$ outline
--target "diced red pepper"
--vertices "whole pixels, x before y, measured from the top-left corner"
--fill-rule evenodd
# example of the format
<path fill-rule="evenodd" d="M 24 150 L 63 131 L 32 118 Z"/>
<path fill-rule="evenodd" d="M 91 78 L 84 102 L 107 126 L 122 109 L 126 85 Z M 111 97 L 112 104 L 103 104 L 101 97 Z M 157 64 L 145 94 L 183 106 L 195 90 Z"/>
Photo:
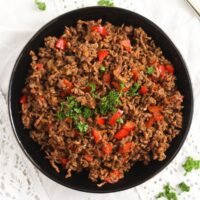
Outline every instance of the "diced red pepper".
<path fill-rule="evenodd" d="M 123 40 L 122 39 L 121 44 L 127 51 L 131 51 L 131 43 L 129 39 L 125 40 Z"/>
<path fill-rule="evenodd" d="M 155 120 L 153 116 L 146 122 L 146 127 L 148 128 L 152 127 L 155 122 Z"/>
<path fill-rule="evenodd" d="M 35 69 L 38 70 L 39 70 L 43 68 L 43 64 L 39 63 L 35 64 Z"/>
<path fill-rule="evenodd" d="M 171 74 L 174 74 L 174 67 L 171 65 L 166 65 L 165 68 L 166 71 Z"/>
<path fill-rule="evenodd" d="M 127 136 L 128 136 L 129 133 L 130 132 L 124 129 L 120 129 L 115 135 L 114 137 L 117 139 L 121 140 L 123 138 Z"/>
<path fill-rule="evenodd" d="M 109 53 L 107 50 L 100 50 L 98 53 L 98 58 L 101 63 L 104 59 Z"/>
<path fill-rule="evenodd" d="M 119 91 L 121 90 L 121 87 L 119 83 L 114 81 L 111 82 L 111 83 L 114 87 L 116 89 Z"/>
<path fill-rule="evenodd" d="M 96 117 L 96 122 L 99 126 L 100 124 L 100 126 L 105 124 L 105 119 L 101 117 Z"/>
<path fill-rule="evenodd" d="M 95 129 L 93 129 L 92 132 L 92 134 L 94 138 L 96 144 L 100 142 L 102 138 L 100 131 L 99 131 Z"/>
<path fill-rule="evenodd" d="M 103 81 L 104 83 L 108 83 L 109 84 L 111 79 L 110 74 L 111 73 L 104 73 L 103 76 Z"/>
<path fill-rule="evenodd" d="M 159 113 L 154 113 L 154 117 L 155 121 L 160 121 L 164 119 L 163 115 L 158 112 Z"/>
<path fill-rule="evenodd" d="M 106 36 L 108 34 L 106 28 L 100 25 L 96 25 L 98 26 L 92 26 L 91 29 L 93 31 L 95 31 L 102 35 L 102 36 Z"/>
<path fill-rule="evenodd" d="M 159 106 L 152 105 L 148 107 L 149 112 L 153 113 L 157 113 L 161 111 L 161 107 Z"/>
<path fill-rule="evenodd" d="M 123 112 L 122 110 L 118 109 L 116 113 L 110 118 L 108 123 L 112 126 L 114 126 L 115 125 L 117 120 L 122 116 Z"/>
<path fill-rule="evenodd" d="M 123 127 L 123 129 L 127 130 L 128 131 L 132 131 L 135 127 L 135 123 L 131 121 L 127 121 Z"/>
<path fill-rule="evenodd" d="M 68 161 L 69 160 L 65 158 L 61 158 L 60 163 L 61 161 L 62 166 L 66 166 L 66 165 Z"/>
<path fill-rule="evenodd" d="M 85 87 L 84 89 L 81 89 L 85 92 L 90 92 L 91 91 L 91 87 L 89 86 Z"/>
<path fill-rule="evenodd" d="M 71 92 L 72 88 L 68 88 L 67 90 L 64 90 L 60 92 L 60 96 L 63 98 L 70 94 L 71 94 Z"/>
<path fill-rule="evenodd" d="M 158 70 L 160 73 L 160 77 L 163 78 L 165 74 L 165 67 L 162 65 L 158 65 Z"/>
<path fill-rule="evenodd" d="M 87 154 L 86 155 L 85 153 L 84 158 L 89 162 L 93 161 L 93 157 L 91 155 Z"/>
<path fill-rule="evenodd" d="M 110 155 L 112 153 L 113 145 L 111 143 L 107 143 L 105 144 L 104 144 L 102 148 L 103 152 L 107 155 Z"/>
<path fill-rule="evenodd" d="M 127 92 L 130 88 L 129 87 L 125 87 L 123 90 L 123 92 Z"/>
<path fill-rule="evenodd" d="M 73 84 L 69 81 L 67 79 L 63 79 L 63 84 L 68 88 L 72 88 L 73 86 Z"/>
<path fill-rule="evenodd" d="M 61 38 L 57 40 L 55 47 L 58 49 L 65 50 L 67 47 L 67 40 L 65 38 Z"/>
<path fill-rule="evenodd" d="M 20 98 L 20 103 L 22 104 L 26 104 L 27 102 L 27 97 L 28 96 L 24 95 Z"/>
<path fill-rule="evenodd" d="M 148 92 L 148 88 L 145 86 L 141 86 L 140 90 L 139 91 L 140 94 L 146 94 Z"/>
<path fill-rule="evenodd" d="M 134 81 L 137 81 L 139 76 L 139 74 L 137 70 L 133 69 L 132 72 Z"/>
<path fill-rule="evenodd" d="M 133 142 L 126 142 L 119 150 L 120 153 L 125 154 L 129 152 L 134 145 Z"/>

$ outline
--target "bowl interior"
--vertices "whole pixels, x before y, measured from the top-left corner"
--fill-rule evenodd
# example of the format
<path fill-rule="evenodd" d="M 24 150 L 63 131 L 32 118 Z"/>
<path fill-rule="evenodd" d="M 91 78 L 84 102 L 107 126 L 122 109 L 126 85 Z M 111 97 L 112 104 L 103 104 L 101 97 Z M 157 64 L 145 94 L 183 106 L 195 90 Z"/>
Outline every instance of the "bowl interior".
<path fill-rule="evenodd" d="M 191 121 L 193 109 L 193 99 L 191 83 L 186 66 L 180 54 L 169 38 L 165 35 L 163 31 L 150 21 L 143 17 L 135 13 L 118 8 L 98 7 L 88 7 L 67 13 L 58 17 L 46 25 L 40 30 L 35 35 L 24 48 L 19 57 L 14 67 L 10 82 L 9 91 L 9 107 L 10 117 L 15 134 L 20 145 L 28 157 L 33 163 L 39 169 L 50 178 L 68 187 L 79 190 L 89 192 L 111 192 L 123 190 L 137 185 L 152 177 L 166 166 L 175 156 L 186 138 Z M 29 54 L 30 49 L 37 52 L 39 47 L 43 46 L 43 38 L 50 35 L 53 36 L 61 36 L 65 26 L 74 26 L 79 19 L 86 20 L 96 20 L 100 18 L 104 21 L 108 21 L 115 25 L 123 25 L 121 24 L 132 25 L 135 27 L 141 27 L 153 38 L 157 45 L 163 50 L 165 57 L 171 61 L 175 68 L 175 74 L 177 78 L 177 83 L 178 88 L 184 96 L 183 123 L 183 127 L 179 136 L 174 139 L 167 152 L 167 157 L 163 162 L 154 161 L 150 162 L 148 166 L 143 165 L 142 163 L 138 163 L 126 174 L 124 179 L 113 185 L 109 184 L 99 188 L 87 178 L 88 173 L 86 171 L 79 173 L 74 173 L 72 177 L 68 179 L 64 179 L 65 173 L 63 172 L 57 174 L 50 165 L 48 161 L 44 157 L 44 152 L 40 151 L 40 147 L 29 137 L 28 131 L 24 129 L 21 120 L 21 116 L 20 112 L 21 108 L 19 101 L 21 95 L 21 91 L 25 84 L 25 80 L 28 73 L 29 65 L 31 61 Z"/>

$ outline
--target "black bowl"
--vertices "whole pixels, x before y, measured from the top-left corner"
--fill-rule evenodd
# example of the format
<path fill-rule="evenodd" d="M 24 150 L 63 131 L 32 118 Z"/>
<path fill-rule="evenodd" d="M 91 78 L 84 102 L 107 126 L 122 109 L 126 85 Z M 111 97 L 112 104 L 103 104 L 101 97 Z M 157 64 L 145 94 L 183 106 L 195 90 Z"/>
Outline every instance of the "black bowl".
<path fill-rule="evenodd" d="M 62 15 L 54 19 L 38 31 L 28 43 L 20 54 L 14 67 L 10 81 L 8 101 L 10 118 L 14 132 L 18 142 L 26 155 L 35 166 L 49 178 L 63 185 L 80 191 L 101 193 L 121 191 L 138 185 L 151 178 L 167 166 L 177 154 L 185 140 L 191 123 L 193 111 L 193 96 L 190 78 L 184 60 L 177 49 L 172 42 L 164 32 L 152 22 L 142 16 L 130 11 L 118 8 L 102 7 L 90 7 L 86 8 L 75 10 Z M 43 46 L 43 38 L 50 35 L 61 36 L 65 26 L 74 26 L 79 19 L 86 20 L 96 20 L 100 18 L 104 21 L 108 21 L 115 25 L 123 25 L 121 24 L 132 25 L 135 27 L 142 27 L 155 41 L 158 46 L 163 50 L 165 57 L 171 61 L 175 68 L 175 74 L 177 78 L 177 83 L 178 88 L 184 96 L 183 121 L 183 126 L 181 132 L 172 142 L 167 152 L 167 157 L 163 162 L 151 161 L 147 167 L 141 163 L 137 163 L 129 172 L 125 174 L 125 178 L 114 184 L 108 184 L 100 188 L 99 188 L 87 178 L 88 174 L 86 171 L 79 173 L 74 173 L 72 177 L 68 179 L 64 178 L 64 172 L 57 174 L 50 165 L 48 160 L 44 158 L 45 156 L 38 145 L 30 138 L 27 130 L 25 130 L 21 121 L 21 116 L 20 112 L 21 108 L 19 101 L 22 89 L 25 85 L 25 81 L 31 59 L 28 51 L 33 50 L 37 52 L 39 47 Z"/>

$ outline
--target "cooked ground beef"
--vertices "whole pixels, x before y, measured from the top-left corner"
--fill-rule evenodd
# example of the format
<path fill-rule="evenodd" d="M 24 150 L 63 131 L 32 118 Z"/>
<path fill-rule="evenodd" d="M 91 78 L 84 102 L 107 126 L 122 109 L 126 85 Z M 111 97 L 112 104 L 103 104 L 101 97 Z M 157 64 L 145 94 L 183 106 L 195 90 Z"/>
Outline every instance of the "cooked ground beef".
<path fill-rule="evenodd" d="M 145 33 L 143 29 L 130 26 L 117 27 L 107 22 L 102 26 L 101 21 L 83 21 L 79 20 L 76 27 L 66 27 L 63 34 L 60 38 L 49 36 L 44 39 L 44 47 L 40 48 L 38 53 L 31 51 L 32 62 L 22 97 L 20 101 L 22 105 L 22 120 L 25 128 L 29 129 L 31 138 L 38 143 L 53 167 L 58 173 L 62 170 L 66 170 L 66 178 L 72 176 L 73 171 L 79 172 L 85 169 L 89 171 L 89 178 L 100 186 L 106 183 L 114 183 L 124 177 L 124 173 L 129 171 L 135 162 L 141 161 L 148 165 L 150 160 L 163 161 L 166 157 L 165 152 L 169 148 L 171 140 L 178 135 L 182 126 L 182 105 L 183 97 L 177 89 L 175 83 L 174 69 L 171 63 L 164 57 L 160 48 L 156 46 L 153 40 Z"/>

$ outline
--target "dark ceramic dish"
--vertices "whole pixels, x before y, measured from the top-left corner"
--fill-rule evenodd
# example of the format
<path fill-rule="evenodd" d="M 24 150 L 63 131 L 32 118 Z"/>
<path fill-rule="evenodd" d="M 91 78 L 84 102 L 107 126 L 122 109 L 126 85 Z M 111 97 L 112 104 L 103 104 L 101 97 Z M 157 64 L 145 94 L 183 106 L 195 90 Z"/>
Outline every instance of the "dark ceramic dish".
<path fill-rule="evenodd" d="M 15 135 L 19 144 L 30 161 L 44 174 L 51 179 L 61 184 L 70 188 L 82 191 L 89 192 L 103 193 L 121 191 L 138 185 L 148 180 L 158 173 L 168 165 L 176 155 L 185 141 L 191 123 L 193 111 L 193 96 L 190 78 L 184 60 L 177 49 L 172 42 L 162 30 L 149 20 L 137 14 L 130 11 L 118 8 L 100 7 L 89 7 L 87 8 L 79 9 L 64 14 L 54 19 L 38 31 L 28 43 L 20 54 L 15 64 L 10 81 L 8 101 L 10 118 Z M 148 166 L 138 163 L 129 172 L 125 174 L 125 178 L 114 184 L 107 184 L 103 187 L 99 188 L 87 178 L 88 175 L 86 171 L 79 173 L 73 173 L 72 177 L 68 179 L 64 178 L 66 172 L 56 173 L 55 171 L 50 165 L 48 160 L 44 158 L 44 154 L 40 149 L 40 148 L 29 136 L 28 130 L 25 130 L 21 121 L 21 116 L 20 112 L 21 108 L 19 101 L 22 89 L 24 87 L 31 59 L 28 52 L 31 50 L 37 51 L 39 47 L 43 46 L 43 38 L 50 35 L 61 36 L 65 26 L 74 26 L 79 19 L 86 20 L 95 20 L 100 18 L 104 21 L 108 21 L 115 25 L 123 25 L 121 24 L 132 25 L 135 27 L 142 27 L 155 41 L 157 45 L 163 50 L 165 57 L 171 61 L 175 68 L 175 74 L 177 78 L 177 83 L 178 88 L 184 96 L 183 125 L 181 132 L 172 142 L 167 152 L 167 157 L 163 162 L 154 161 L 150 162 Z"/>

